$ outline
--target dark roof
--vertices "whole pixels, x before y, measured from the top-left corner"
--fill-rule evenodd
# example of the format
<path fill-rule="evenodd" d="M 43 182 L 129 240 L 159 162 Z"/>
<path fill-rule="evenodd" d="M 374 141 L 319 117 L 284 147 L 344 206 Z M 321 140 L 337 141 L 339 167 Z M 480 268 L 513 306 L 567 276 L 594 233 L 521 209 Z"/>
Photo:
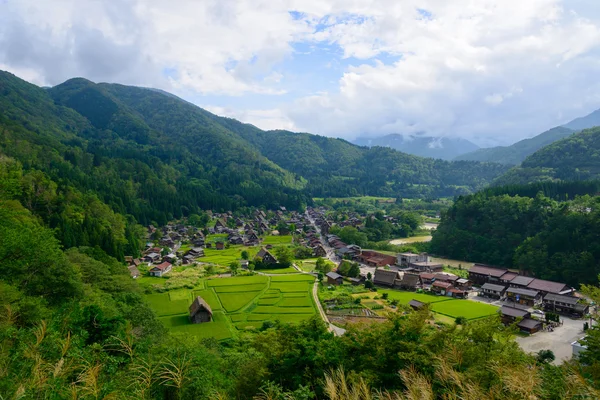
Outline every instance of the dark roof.
<path fill-rule="evenodd" d="M 549 293 L 544 297 L 543 301 L 555 302 L 559 302 L 571 305 L 574 305 L 578 303 L 579 299 L 575 297 L 560 295 Z"/>
<path fill-rule="evenodd" d="M 538 279 L 534 279 L 528 286 L 529 289 L 532 289 L 557 294 L 566 289 L 568 289 L 567 285 L 563 283 L 555 282 L 544 280 Z"/>
<path fill-rule="evenodd" d="M 474 266 L 469 269 L 469 272 L 478 274 L 491 276 L 494 277 L 498 277 L 498 278 L 508 272 L 506 269 L 501 269 L 483 265 L 479 264 L 475 264 Z"/>
<path fill-rule="evenodd" d="M 510 281 L 516 277 L 518 276 L 518 274 L 513 272 L 509 272 L 511 271 L 507 272 L 499 278 L 502 280 Z"/>
<path fill-rule="evenodd" d="M 135 265 L 132 265 L 128 267 L 129 272 L 132 277 L 136 277 L 140 275 L 140 271 L 138 269 Z"/>
<path fill-rule="evenodd" d="M 534 279 L 534 278 L 523 276 L 518 275 L 509 282 L 512 284 L 523 286 L 526 286 L 530 284 Z"/>
<path fill-rule="evenodd" d="M 422 273 L 421 272 L 420 277 L 423 279 L 433 279 L 435 276 L 435 274 L 431 273 L 424 273 L 426 272 Z"/>
<path fill-rule="evenodd" d="M 402 278 L 401 282 L 399 283 L 402 285 L 410 286 L 414 286 L 418 285 L 420 281 L 420 277 L 418 275 L 410 274 L 405 273 Z"/>
<path fill-rule="evenodd" d="M 335 272 L 328 272 L 326 275 L 327 277 L 335 280 L 343 278 L 342 275 L 339 274 Z"/>
<path fill-rule="evenodd" d="M 414 299 L 413 299 L 409 301 L 408 305 L 416 308 L 420 308 L 426 305 L 425 304 L 425 303 L 419 301 Z"/>
<path fill-rule="evenodd" d="M 452 286 L 452 283 L 448 282 L 435 281 L 432 285 L 433 286 L 444 288 L 448 288 Z"/>
<path fill-rule="evenodd" d="M 375 282 L 373 283 L 383 283 L 389 285 L 393 285 L 398 276 L 398 272 L 396 271 L 387 270 L 381 269 L 377 269 L 375 272 L 373 281 Z"/>
<path fill-rule="evenodd" d="M 437 273 L 439 274 L 435 274 L 435 279 L 438 280 L 444 281 L 453 282 L 457 281 L 459 278 L 458 276 L 454 275 L 441 274 Z"/>
<path fill-rule="evenodd" d="M 502 306 L 500 310 L 500 314 L 504 315 L 517 318 L 518 317 L 522 318 L 527 316 L 531 314 L 528 311 L 512 307 L 506 306 Z"/>
<path fill-rule="evenodd" d="M 482 289 L 486 289 L 494 291 L 501 292 L 505 290 L 506 288 L 506 286 L 493 284 L 489 283 L 485 283 L 482 287 Z"/>
<path fill-rule="evenodd" d="M 511 293 L 533 297 L 534 297 L 538 296 L 539 292 L 535 290 L 526 289 L 518 288 L 508 288 L 506 293 Z"/>
<path fill-rule="evenodd" d="M 410 264 L 413 265 L 424 267 L 443 267 L 443 264 L 438 262 L 430 262 L 425 261 L 421 262 L 414 262 Z"/>
<path fill-rule="evenodd" d="M 211 308 L 202 297 L 199 296 L 198 295 L 190 306 L 189 309 L 190 316 L 193 316 L 203 309 L 207 311 L 212 315 L 213 313 Z"/>
<path fill-rule="evenodd" d="M 540 321 L 532 319 L 526 318 L 520 322 L 516 325 L 521 328 L 533 329 L 540 326 L 542 324 Z"/>

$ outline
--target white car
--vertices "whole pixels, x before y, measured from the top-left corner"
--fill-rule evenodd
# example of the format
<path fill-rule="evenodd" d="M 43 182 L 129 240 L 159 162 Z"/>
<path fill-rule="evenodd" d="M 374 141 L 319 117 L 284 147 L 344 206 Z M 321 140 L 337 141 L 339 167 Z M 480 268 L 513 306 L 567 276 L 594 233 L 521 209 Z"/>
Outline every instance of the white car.
<path fill-rule="evenodd" d="M 545 313 L 543 311 L 539 310 L 533 310 L 533 314 L 544 317 L 545 315 Z"/>

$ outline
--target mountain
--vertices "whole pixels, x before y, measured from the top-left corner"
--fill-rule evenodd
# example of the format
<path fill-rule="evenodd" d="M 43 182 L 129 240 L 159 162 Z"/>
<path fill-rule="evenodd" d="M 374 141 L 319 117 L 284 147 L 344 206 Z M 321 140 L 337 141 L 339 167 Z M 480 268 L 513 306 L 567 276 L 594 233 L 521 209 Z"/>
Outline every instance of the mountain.
<path fill-rule="evenodd" d="M 587 129 L 544 147 L 525 159 L 520 166 L 514 168 L 495 181 L 496 185 L 522 184 L 533 182 L 561 180 L 571 180 L 575 181 L 600 179 L 600 127 Z"/>
<path fill-rule="evenodd" d="M 294 209 L 310 202 L 313 196 L 343 196 L 372 195 L 414 197 L 433 196 L 453 196 L 478 190 L 506 171 L 507 167 L 496 164 L 472 162 L 451 162 L 422 158 L 383 148 L 363 148 L 342 140 L 301 133 L 278 131 L 263 131 L 251 125 L 212 114 L 175 96 L 157 90 L 113 84 L 97 83 L 81 78 L 74 78 L 52 88 L 44 89 L 28 83 L 8 73 L 0 72 L 0 128 L 4 133 L 0 145 L 0 156 L 7 156 L 21 163 L 26 171 L 39 170 L 59 186 L 59 191 L 69 187 L 84 193 L 91 193 L 117 213 L 132 216 L 137 222 L 163 224 L 169 220 L 208 209 L 231 210 L 247 206 L 274 208 L 281 205 Z"/>
<path fill-rule="evenodd" d="M 360 137 L 354 140 L 353 143 L 360 146 L 374 147 L 372 146 L 388 147 L 406 153 L 423 157 L 433 158 L 447 160 L 451 160 L 462 154 L 475 151 L 479 148 L 477 145 L 465 139 L 444 137 L 440 138 L 414 135 L 406 136 L 398 134 L 392 134 L 384 136 L 372 138 Z"/>
<path fill-rule="evenodd" d="M 522 140 L 509 146 L 500 146 L 489 148 L 482 148 L 469 153 L 463 154 L 455 158 L 457 160 L 464 160 L 488 162 L 494 162 L 513 165 L 519 164 L 528 156 L 532 154 L 539 149 L 565 137 L 573 133 L 574 130 L 564 127 L 555 127 L 532 138 Z"/>
<path fill-rule="evenodd" d="M 600 126 L 600 109 L 599 109 L 583 117 L 577 118 L 568 123 L 562 126 L 574 130 L 581 130 L 594 127 L 596 126 Z"/>

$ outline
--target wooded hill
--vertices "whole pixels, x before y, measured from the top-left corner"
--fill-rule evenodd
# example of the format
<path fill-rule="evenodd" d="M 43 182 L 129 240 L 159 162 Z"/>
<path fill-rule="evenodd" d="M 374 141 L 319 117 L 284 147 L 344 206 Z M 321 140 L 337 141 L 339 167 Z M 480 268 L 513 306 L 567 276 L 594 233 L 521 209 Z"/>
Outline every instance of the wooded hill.
<path fill-rule="evenodd" d="M 575 181 L 600 179 L 600 126 L 592 129 L 587 129 L 544 147 L 525 159 L 521 165 L 512 169 L 495 181 L 495 185 L 523 184 L 544 181 L 568 180 Z"/>
<path fill-rule="evenodd" d="M 368 149 L 355 146 L 345 141 L 306 134 L 274 131 L 266 132 L 250 125 L 219 117 L 174 96 L 155 90 L 111 84 L 96 84 L 81 78 L 72 79 L 51 89 L 42 89 L 3 71 L 0 75 L 0 128 L 3 132 L 0 152 L 21 162 L 27 170 L 34 168 L 82 191 L 90 190 L 117 212 L 131 214 L 142 223 L 156 222 L 160 224 L 200 208 L 226 210 L 246 206 L 254 206 L 299 208 L 314 196 L 380 195 L 429 196 L 452 195 L 471 192 L 481 188 L 507 169 L 502 165 L 471 162 L 444 162 L 412 156 L 388 149 Z"/>

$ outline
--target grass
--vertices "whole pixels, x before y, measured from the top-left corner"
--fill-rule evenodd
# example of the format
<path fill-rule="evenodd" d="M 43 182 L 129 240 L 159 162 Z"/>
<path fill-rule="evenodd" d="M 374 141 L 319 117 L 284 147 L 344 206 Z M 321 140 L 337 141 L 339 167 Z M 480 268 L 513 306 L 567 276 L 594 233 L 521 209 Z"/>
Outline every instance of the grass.
<path fill-rule="evenodd" d="M 197 290 L 193 292 L 193 295 L 202 297 L 209 305 L 213 311 L 217 311 L 222 309 L 221 304 L 217 297 L 215 293 L 212 289 L 208 289 L 206 290 Z"/>
<path fill-rule="evenodd" d="M 469 320 L 476 319 L 496 314 L 498 309 L 497 307 L 487 304 L 467 300 L 451 299 L 446 301 L 434 303 L 431 307 L 434 312 L 454 318 L 461 316 L 465 317 Z"/>
<path fill-rule="evenodd" d="M 189 320 L 187 315 L 181 315 L 161 318 L 162 323 L 175 333 L 183 333 L 192 335 L 203 338 L 213 338 L 220 340 L 231 338 L 233 335 L 228 322 L 225 316 L 222 312 L 215 312 L 213 315 L 213 321 L 205 323 L 196 324 L 192 324 Z"/>
<path fill-rule="evenodd" d="M 424 303 L 433 303 L 442 301 L 446 301 L 449 299 L 448 297 L 431 295 L 419 293 L 411 292 L 400 291 L 388 289 L 379 289 L 377 293 L 380 297 L 384 293 L 388 293 L 388 299 L 393 300 L 398 300 L 402 304 L 407 304 L 410 300 L 414 299 Z"/>
<path fill-rule="evenodd" d="M 300 282 L 304 281 L 309 282 L 313 282 L 315 281 L 315 277 L 311 275 L 307 274 L 297 274 L 293 275 L 275 276 L 271 277 L 271 282 Z"/>
<path fill-rule="evenodd" d="M 286 274 L 299 273 L 296 269 L 292 267 L 287 267 L 289 268 L 270 269 L 256 270 L 263 273 L 268 274 Z"/>
<path fill-rule="evenodd" d="M 212 337 L 218 340 L 228 339 L 236 335 L 236 330 L 255 329 L 259 328 L 264 320 L 279 321 L 286 323 L 297 323 L 315 315 L 316 311 L 310 292 L 315 278 L 311 275 L 299 274 L 281 274 L 272 276 L 259 275 L 209 279 L 202 279 L 194 289 L 180 288 L 170 290 L 164 293 L 145 295 L 146 299 L 164 325 L 173 332 L 205 338 Z M 201 296 L 213 309 L 213 321 L 209 323 L 193 324 L 189 322 L 188 313 L 189 306 L 195 296 Z M 156 278 L 152 280 L 166 281 L 166 279 Z"/>
<path fill-rule="evenodd" d="M 389 243 L 395 245 L 400 245 L 413 243 L 418 242 L 427 242 L 431 241 L 432 237 L 429 235 L 425 236 L 417 236 L 405 238 L 390 240 Z"/>
<path fill-rule="evenodd" d="M 220 278 L 209 280 L 207 282 L 207 286 L 211 287 L 224 286 L 232 286 L 243 285 L 258 284 L 260 283 L 265 284 L 269 282 L 269 277 L 264 276 L 260 275 L 256 275 L 252 276 L 248 276 L 225 278 Z"/>
<path fill-rule="evenodd" d="M 312 307 L 312 300 L 310 297 L 306 296 L 304 297 L 291 297 L 285 298 L 279 302 L 278 306 L 281 307 Z"/>
<path fill-rule="evenodd" d="M 219 293 L 218 296 L 222 304 L 224 309 L 228 312 L 233 312 L 239 310 L 251 302 L 254 298 L 258 296 L 260 292 L 258 290 L 253 292 L 231 293 Z"/>
<path fill-rule="evenodd" d="M 311 259 L 296 260 L 295 262 L 298 267 L 302 270 L 306 272 L 311 272 L 315 270 L 316 268 L 316 264 L 317 258 L 309 258 Z"/>
<path fill-rule="evenodd" d="M 169 316 L 188 312 L 188 308 L 191 303 L 191 298 L 180 300 L 171 301 L 168 293 L 162 293 L 160 294 L 154 294 L 146 295 L 145 298 L 146 300 L 159 317 L 164 316 Z"/>
<path fill-rule="evenodd" d="M 252 292 L 261 291 L 266 288 L 266 284 L 259 283 L 259 284 L 238 285 L 224 286 L 218 286 L 214 288 L 215 292 L 220 295 L 222 293 L 233 293 Z"/>
<path fill-rule="evenodd" d="M 290 292 L 307 292 L 310 287 L 307 282 L 273 282 L 270 287 L 272 289 L 277 289 L 283 293 Z"/>
<path fill-rule="evenodd" d="M 271 244 L 272 245 L 282 245 L 291 244 L 292 242 L 292 236 L 290 235 L 283 235 L 279 236 L 266 236 L 264 239 L 262 244 L 265 245 Z"/>
<path fill-rule="evenodd" d="M 220 265 L 227 266 L 232 262 L 241 260 L 241 254 L 243 251 L 247 251 L 251 260 L 260 249 L 256 247 L 249 247 L 238 245 L 231 245 L 230 247 L 222 250 L 216 250 L 215 248 L 205 249 L 204 252 L 205 256 L 198 259 L 198 261 L 208 263 L 212 263 Z"/>

